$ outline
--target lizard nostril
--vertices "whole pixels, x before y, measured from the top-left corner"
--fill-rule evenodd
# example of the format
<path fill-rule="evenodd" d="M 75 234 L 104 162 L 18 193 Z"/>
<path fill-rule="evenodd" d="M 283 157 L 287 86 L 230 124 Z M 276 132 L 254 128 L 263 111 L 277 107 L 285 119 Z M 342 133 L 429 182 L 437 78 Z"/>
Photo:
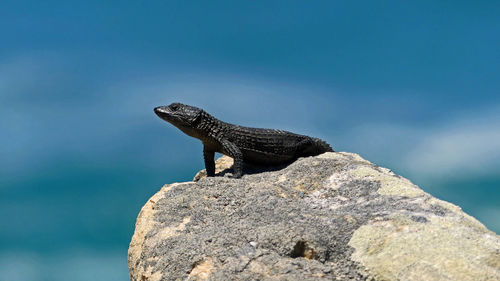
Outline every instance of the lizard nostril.
<path fill-rule="evenodd" d="M 154 111 L 157 115 L 164 113 L 166 113 L 165 108 L 162 106 L 158 106 L 160 107 L 156 107 L 155 106 Z"/>

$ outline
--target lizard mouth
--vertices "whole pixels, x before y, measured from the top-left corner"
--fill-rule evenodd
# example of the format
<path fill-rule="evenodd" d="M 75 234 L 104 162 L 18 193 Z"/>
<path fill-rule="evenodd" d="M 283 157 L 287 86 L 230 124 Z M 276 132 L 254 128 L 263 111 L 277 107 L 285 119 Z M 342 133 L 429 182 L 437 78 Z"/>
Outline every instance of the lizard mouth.
<path fill-rule="evenodd" d="M 168 114 L 170 111 L 168 107 L 164 106 L 154 107 L 154 112 L 157 114 Z"/>
<path fill-rule="evenodd" d="M 154 108 L 154 111 L 157 116 L 163 119 L 168 120 L 172 118 L 172 112 L 167 108 L 169 107 L 162 106 Z"/>

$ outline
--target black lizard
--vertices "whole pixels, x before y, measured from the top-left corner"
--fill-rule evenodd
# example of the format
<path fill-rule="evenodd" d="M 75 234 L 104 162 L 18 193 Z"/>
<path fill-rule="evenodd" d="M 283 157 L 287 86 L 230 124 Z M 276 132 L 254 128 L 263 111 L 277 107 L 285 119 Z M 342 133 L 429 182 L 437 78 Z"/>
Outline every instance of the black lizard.
<path fill-rule="evenodd" d="M 215 118 L 203 110 L 199 108 L 179 103 L 173 103 L 168 106 L 161 106 L 154 109 L 155 113 L 162 119 L 172 124 L 188 135 L 200 139 L 204 145 L 203 152 L 207 176 L 215 176 L 215 168 L 214 153 L 218 152 L 234 158 L 233 171 L 233 177 L 238 178 L 242 177 L 242 171 L 243 162 L 261 165 L 279 165 L 289 163 L 301 157 L 318 155 L 333 150 L 330 145 L 320 139 L 281 130 L 244 127 L 223 122 Z"/>

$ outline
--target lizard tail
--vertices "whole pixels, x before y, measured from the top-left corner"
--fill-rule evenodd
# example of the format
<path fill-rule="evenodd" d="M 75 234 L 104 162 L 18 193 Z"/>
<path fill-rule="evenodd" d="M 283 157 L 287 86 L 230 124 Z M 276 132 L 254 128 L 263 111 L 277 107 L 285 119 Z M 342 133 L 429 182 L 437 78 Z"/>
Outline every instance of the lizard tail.
<path fill-rule="evenodd" d="M 300 154 L 301 157 L 318 155 L 327 152 L 334 152 L 334 151 L 330 145 L 324 141 L 320 139 L 312 137 L 305 141 L 304 142 L 302 148 L 298 151 L 301 151 Z"/>
<path fill-rule="evenodd" d="M 318 154 L 321 154 L 327 152 L 334 152 L 333 148 L 326 142 L 318 138 L 312 138 L 313 144 L 313 145 L 318 152 Z"/>

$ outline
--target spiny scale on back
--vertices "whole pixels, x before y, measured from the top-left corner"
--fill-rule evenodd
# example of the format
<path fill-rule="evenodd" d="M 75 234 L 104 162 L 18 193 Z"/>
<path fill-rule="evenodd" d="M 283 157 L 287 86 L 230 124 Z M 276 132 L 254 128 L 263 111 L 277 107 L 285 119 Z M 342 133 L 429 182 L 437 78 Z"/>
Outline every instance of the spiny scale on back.
<path fill-rule="evenodd" d="M 209 176 L 215 176 L 215 167 L 214 154 L 218 152 L 234 158 L 234 172 L 233 177 L 238 178 L 242 176 L 243 162 L 261 165 L 279 165 L 291 162 L 301 157 L 318 155 L 333 150 L 330 145 L 320 139 L 281 130 L 272 129 L 250 128 L 226 123 L 215 118 L 200 108 L 179 103 L 172 103 L 171 105 L 157 107 L 153 110 L 159 117 L 175 126 L 188 135 L 200 139 L 204 146 L 203 152 L 207 174 Z"/>

